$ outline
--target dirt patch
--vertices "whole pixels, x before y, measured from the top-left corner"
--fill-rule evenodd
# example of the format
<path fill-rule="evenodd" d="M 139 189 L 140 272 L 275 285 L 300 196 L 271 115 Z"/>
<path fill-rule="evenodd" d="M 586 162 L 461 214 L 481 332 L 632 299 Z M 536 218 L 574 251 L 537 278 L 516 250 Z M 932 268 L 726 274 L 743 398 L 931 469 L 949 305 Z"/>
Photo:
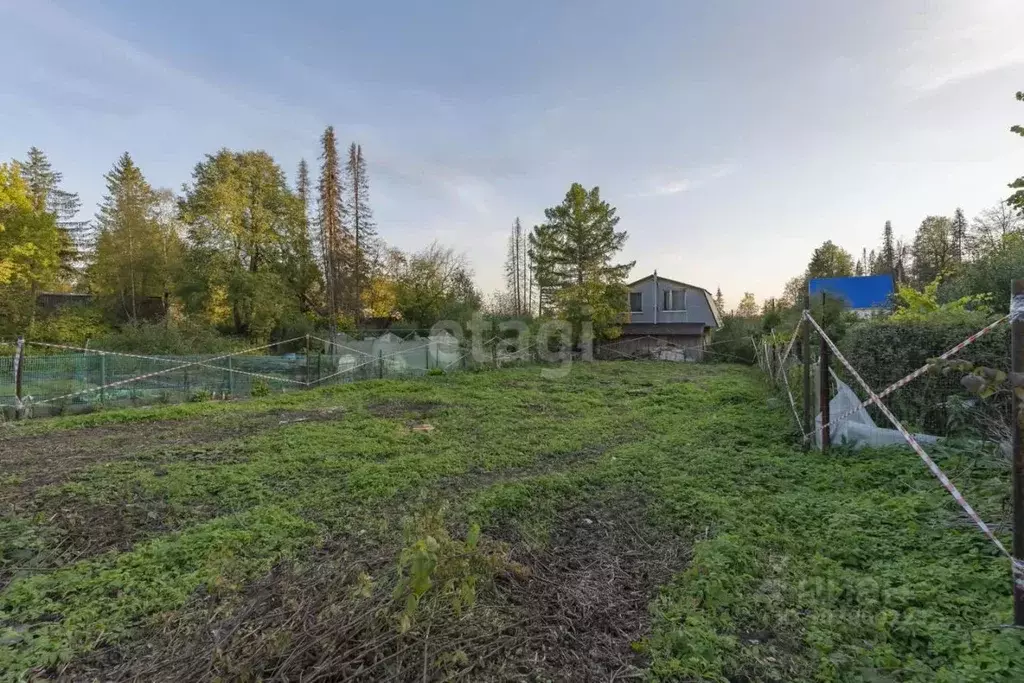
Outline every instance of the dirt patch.
<path fill-rule="evenodd" d="M 442 403 L 427 401 L 418 401 L 399 399 L 393 399 L 369 404 L 367 408 L 371 415 L 381 418 L 412 418 L 422 420 L 435 414 L 443 407 Z"/>
<path fill-rule="evenodd" d="M 249 415 L 228 416 L 220 415 L 213 419 L 162 420 L 124 423 L 105 426 L 69 429 L 36 435 L 21 436 L 0 434 L 0 505 L 22 503 L 41 487 L 66 481 L 75 473 L 98 463 L 135 458 L 144 453 L 156 453 L 157 458 L 223 461 L 223 457 L 232 457 L 231 449 L 199 447 L 193 452 L 189 448 L 252 435 L 294 423 L 331 421 L 344 418 L 345 409 L 340 406 L 319 409 L 287 411 L 278 410 Z"/>
<path fill-rule="evenodd" d="M 564 512 L 543 549 L 520 541 L 508 548 L 506 564 L 497 569 L 493 580 L 478 586 L 474 607 L 457 613 L 443 601 L 433 603 L 426 614 L 418 614 L 411 629 L 401 632 L 394 602 L 396 544 L 369 546 L 349 538 L 307 559 L 302 569 L 290 564 L 280 566 L 235 599 L 202 594 L 169 623 L 134 647 L 108 648 L 76 663 L 65 675 L 113 680 L 194 681 L 232 680 L 485 681 L 602 681 L 638 677 L 646 662 L 632 647 L 649 629 L 648 605 L 657 587 L 682 568 L 687 555 L 680 543 L 660 538 L 645 521 L 639 504 L 592 505 Z"/>

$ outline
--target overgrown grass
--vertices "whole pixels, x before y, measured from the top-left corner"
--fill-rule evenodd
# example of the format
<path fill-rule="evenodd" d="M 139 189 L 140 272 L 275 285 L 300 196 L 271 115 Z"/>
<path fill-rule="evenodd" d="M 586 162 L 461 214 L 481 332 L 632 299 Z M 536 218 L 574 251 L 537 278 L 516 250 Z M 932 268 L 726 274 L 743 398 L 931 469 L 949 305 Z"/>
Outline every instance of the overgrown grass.
<path fill-rule="evenodd" d="M 22 440 L 72 441 L 93 427 L 132 431 L 140 438 L 59 482 L 31 492 L 31 501 L 6 511 L 0 549 L 6 557 L 31 555 L 37 565 L 63 542 L 93 549 L 104 524 L 69 526 L 67 510 L 108 516 L 123 511 L 119 534 L 130 533 L 135 545 L 57 563 L 44 573 L 22 572 L 0 595 L 0 669 L 13 681 L 35 667 L 56 671 L 95 650 L 152 637 L 159 625 L 195 609 L 197 595 L 214 594 L 224 601 L 283 558 L 303 562 L 324 538 L 400 538 L 403 517 L 424 506 L 447 505 L 454 535 L 477 523 L 485 534 L 544 544 L 564 511 L 611 499 L 638 500 L 657 536 L 642 542 L 692 544 L 690 565 L 650 596 L 650 635 L 634 645 L 647 656 L 648 675 L 654 680 L 842 681 L 865 680 L 1019 680 L 1024 662 L 1021 634 L 1000 627 L 1011 620 L 1009 569 L 909 451 L 897 449 L 823 455 L 795 449 L 787 413 L 767 408 L 768 393 L 752 369 L 625 361 L 576 367 L 565 379 L 545 379 L 532 368 L 394 381 L 375 381 L 238 403 L 197 403 L 63 418 L 5 429 L 0 449 Z M 1003 520 L 1009 477 L 997 460 L 977 459 L 957 480 L 983 517 Z M 145 438 L 146 425 L 169 421 L 211 432 L 208 441 L 176 444 Z M 252 432 L 221 439 L 217 429 L 251 419 Z M 0 482 L 0 494 L 24 485 L 14 471 Z"/>

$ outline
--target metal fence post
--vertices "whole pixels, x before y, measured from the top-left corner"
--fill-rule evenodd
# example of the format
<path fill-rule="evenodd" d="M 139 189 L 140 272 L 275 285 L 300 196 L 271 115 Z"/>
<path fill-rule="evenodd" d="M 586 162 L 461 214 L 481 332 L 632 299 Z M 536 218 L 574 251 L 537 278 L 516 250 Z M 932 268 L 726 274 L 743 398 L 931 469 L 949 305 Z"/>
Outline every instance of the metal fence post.
<path fill-rule="evenodd" d="M 828 452 L 830 444 L 830 428 L 828 424 L 830 420 L 829 399 L 830 401 L 829 380 L 830 375 L 829 368 L 829 348 L 823 333 L 820 340 L 819 379 L 819 397 L 821 416 L 821 428 L 820 433 L 822 453 Z"/>
<path fill-rule="evenodd" d="M 227 359 L 227 369 L 228 391 L 228 395 L 233 397 L 234 393 L 234 382 L 232 362 L 232 357 L 229 356 Z"/>
<path fill-rule="evenodd" d="M 378 361 L 379 371 L 378 369 L 379 378 L 383 380 L 384 373 L 384 369 L 383 356 L 382 349 L 378 351 Z"/>
<path fill-rule="evenodd" d="M 803 430 L 805 435 L 810 434 L 812 422 L 811 411 L 811 375 L 810 371 L 811 355 L 810 341 L 811 341 L 810 323 L 805 319 L 803 325 L 801 342 L 802 346 L 803 382 Z M 805 308 L 809 308 L 808 302 L 805 297 Z M 809 442 L 805 442 L 805 446 L 809 448 Z"/>
<path fill-rule="evenodd" d="M 430 348 L 428 343 L 425 347 L 425 371 L 428 371 L 430 368 Z"/>
<path fill-rule="evenodd" d="M 307 333 L 305 341 L 306 345 L 305 352 L 305 381 L 307 388 L 310 384 L 310 337 Z"/>
<path fill-rule="evenodd" d="M 317 383 L 319 384 L 321 377 L 321 367 L 323 355 L 323 349 L 318 350 L 317 365 Z"/>
<path fill-rule="evenodd" d="M 1024 392 L 1024 280 L 1014 280 L 1012 283 L 1010 312 L 1011 316 L 1011 366 L 1013 478 L 1013 529 L 1012 562 L 1015 563 L 1024 556 L 1024 446 L 1022 446 L 1022 431 L 1024 427 L 1021 411 L 1024 410 L 1024 404 L 1017 392 Z M 1013 582 L 1014 624 L 1018 627 L 1024 627 L 1024 579 L 1019 568 L 1014 564 Z"/>
<path fill-rule="evenodd" d="M 16 343 L 16 349 L 14 359 L 15 391 L 15 419 L 22 419 L 25 413 L 22 401 L 22 385 L 24 354 L 24 336 L 18 336 Z"/>
<path fill-rule="evenodd" d="M 99 391 L 101 404 L 105 402 L 105 387 L 107 383 L 106 360 L 106 354 L 101 352 L 100 355 L 100 387 Z"/>

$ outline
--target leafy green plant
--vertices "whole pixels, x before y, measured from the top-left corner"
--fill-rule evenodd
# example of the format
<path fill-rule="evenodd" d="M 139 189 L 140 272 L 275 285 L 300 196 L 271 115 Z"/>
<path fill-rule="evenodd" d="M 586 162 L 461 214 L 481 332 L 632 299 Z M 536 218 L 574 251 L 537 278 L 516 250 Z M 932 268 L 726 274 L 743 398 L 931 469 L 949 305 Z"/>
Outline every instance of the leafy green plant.
<path fill-rule="evenodd" d="M 506 547 L 498 543 L 481 542 L 480 526 L 475 523 L 471 524 L 464 539 L 453 539 L 444 524 L 444 509 L 435 509 L 416 516 L 406 526 L 407 544 L 400 554 L 398 563 L 399 579 L 392 597 L 403 606 L 399 614 L 399 631 L 404 633 L 412 627 L 417 613 L 432 595 L 434 599 L 447 603 L 457 616 L 474 605 L 478 584 L 489 580 L 497 569 L 509 564 Z"/>
<path fill-rule="evenodd" d="M 441 376 L 445 375 L 445 371 L 441 368 L 429 368 L 426 373 L 427 376 Z"/>
<path fill-rule="evenodd" d="M 269 384 L 267 381 L 261 378 L 254 378 L 251 384 L 250 391 L 250 395 L 255 398 L 265 397 L 270 395 L 271 392 Z"/>
<path fill-rule="evenodd" d="M 213 399 L 213 394 L 209 390 L 203 389 L 192 393 L 189 398 L 189 402 L 195 403 L 199 403 L 209 401 Z"/>

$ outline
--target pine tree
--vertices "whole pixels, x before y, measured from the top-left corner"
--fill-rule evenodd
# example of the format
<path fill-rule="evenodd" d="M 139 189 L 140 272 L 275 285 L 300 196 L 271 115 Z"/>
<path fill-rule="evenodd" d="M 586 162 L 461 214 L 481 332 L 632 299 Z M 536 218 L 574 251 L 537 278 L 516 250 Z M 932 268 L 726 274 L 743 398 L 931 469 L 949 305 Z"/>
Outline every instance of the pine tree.
<path fill-rule="evenodd" d="M 348 239 L 348 231 L 346 227 L 346 210 L 343 191 L 343 181 L 340 167 L 334 130 L 332 126 L 327 126 L 321 138 L 322 145 L 317 224 L 323 249 L 323 255 L 326 293 L 331 326 L 333 331 L 340 305 L 344 303 L 346 250 Z"/>
<path fill-rule="evenodd" d="M 346 167 L 346 187 L 349 193 L 347 208 L 353 241 L 351 257 L 352 290 L 351 295 L 351 305 L 353 314 L 357 320 L 362 316 L 362 297 L 370 260 L 368 253 L 376 233 L 369 201 L 369 181 L 361 146 L 354 142 L 350 144 L 348 160 Z"/>
<path fill-rule="evenodd" d="M 27 158 L 21 165 L 21 173 L 26 185 L 33 210 L 52 214 L 61 232 L 62 245 L 61 252 L 61 270 L 65 279 L 72 279 L 77 273 L 76 265 L 82 252 L 89 247 L 88 221 L 75 221 L 81 207 L 81 202 L 77 193 L 68 192 L 61 188 L 63 177 L 62 173 L 53 170 L 51 163 L 43 151 L 34 146 L 29 149 Z"/>
<path fill-rule="evenodd" d="M 965 247 L 968 230 L 968 225 L 962 208 L 958 207 L 954 213 L 950 232 L 951 252 L 951 256 L 954 263 L 963 263 L 965 255 Z"/>
<path fill-rule="evenodd" d="M 714 299 L 717 308 L 720 313 L 724 314 L 725 310 L 725 304 L 723 295 L 720 287 L 717 287 Z"/>

